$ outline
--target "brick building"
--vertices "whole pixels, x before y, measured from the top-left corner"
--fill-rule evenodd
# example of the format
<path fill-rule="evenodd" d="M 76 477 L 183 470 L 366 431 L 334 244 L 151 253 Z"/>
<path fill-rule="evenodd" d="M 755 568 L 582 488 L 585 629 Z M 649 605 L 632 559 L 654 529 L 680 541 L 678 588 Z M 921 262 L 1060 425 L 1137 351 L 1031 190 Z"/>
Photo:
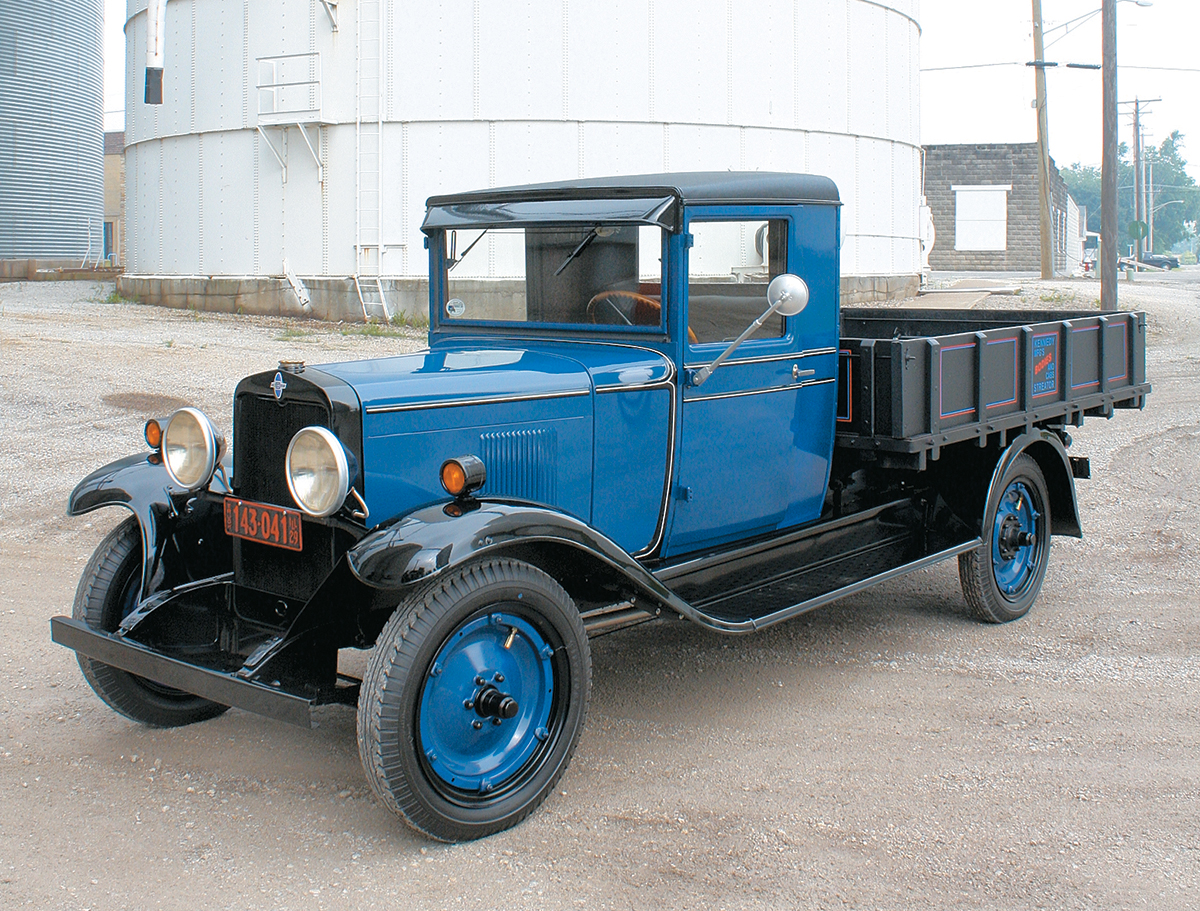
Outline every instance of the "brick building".
<path fill-rule="evenodd" d="M 929 258 L 930 268 L 940 271 L 1041 271 L 1037 143 L 925 145 L 924 183 L 926 200 L 931 210 L 936 236 Z M 1079 210 L 1051 159 L 1052 217 L 1054 228 L 1054 271 L 1068 274 L 1076 270 L 1082 254 Z"/>
<path fill-rule="evenodd" d="M 124 131 L 104 133 L 104 217 L 102 258 L 110 261 L 115 265 L 120 264 L 124 258 L 123 230 L 125 195 Z"/>

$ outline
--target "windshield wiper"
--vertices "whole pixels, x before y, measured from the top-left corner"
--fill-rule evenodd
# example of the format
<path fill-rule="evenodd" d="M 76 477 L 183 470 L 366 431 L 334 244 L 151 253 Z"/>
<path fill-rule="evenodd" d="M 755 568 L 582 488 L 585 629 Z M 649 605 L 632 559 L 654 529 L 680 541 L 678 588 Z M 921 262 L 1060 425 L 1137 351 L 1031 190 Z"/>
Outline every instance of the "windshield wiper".
<path fill-rule="evenodd" d="M 462 256 L 454 257 L 454 246 L 456 243 L 456 232 L 454 232 L 454 237 L 452 241 L 452 246 L 447 267 L 447 271 L 453 270 L 467 255 L 480 240 L 487 234 L 490 229 L 484 229 L 477 238 L 473 240 L 469 246 L 464 250 Z"/>
<path fill-rule="evenodd" d="M 570 253 L 559 267 L 553 275 L 556 277 L 561 274 L 572 261 L 579 256 L 582 252 L 598 235 L 599 231 L 599 227 L 594 227 L 575 249 Z"/>

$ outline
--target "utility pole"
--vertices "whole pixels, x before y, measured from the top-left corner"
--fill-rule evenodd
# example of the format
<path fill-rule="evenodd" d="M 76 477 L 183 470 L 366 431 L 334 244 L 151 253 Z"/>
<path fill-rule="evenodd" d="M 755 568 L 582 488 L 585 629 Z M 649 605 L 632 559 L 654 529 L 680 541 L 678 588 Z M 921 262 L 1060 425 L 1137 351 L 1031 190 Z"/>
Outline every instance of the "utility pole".
<path fill-rule="evenodd" d="M 1048 128 L 1042 13 L 1041 0 L 1032 0 L 1034 48 L 1035 52 L 1034 68 L 1035 74 L 1039 163 L 1039 213 L 1042 279 L 1053 279 L 1053 242 L 1050 206 L 1050 176 Z"/>
<path fill-rule="evenodd" d="M 1135 210 L 1135 219 L 1138 223 L 1143 221 L 1143 187 L 1142 142 L 1140 122 L 1140 100 L 1135 97 L 1133 126 L 1134 134 Z M 1143 239 L 1139 233 L 1136 243 L 1136 259 L 1140 262 L 1144 253 Z"/>
<path fill-rule="evenodd" d="M 1118 104 L 1117 83 L 1116 12 L 1117 0 L 1103 0 L 1102 15 L 1103 148 L 1102 157 L 1101 248 L 1100 253 L 1101 311 L 1117 311 L 1118 218 L 1117 214 L 1118 164 Z"/>
<path fill-rule="evenodd" d="M 1154 253 L 1154 197 L 1153 156 L 1148 158 L 1148 174 L 1146 207 L 1148 230 L 1147 240 L 1148 246 L 1148 252 Z"/>

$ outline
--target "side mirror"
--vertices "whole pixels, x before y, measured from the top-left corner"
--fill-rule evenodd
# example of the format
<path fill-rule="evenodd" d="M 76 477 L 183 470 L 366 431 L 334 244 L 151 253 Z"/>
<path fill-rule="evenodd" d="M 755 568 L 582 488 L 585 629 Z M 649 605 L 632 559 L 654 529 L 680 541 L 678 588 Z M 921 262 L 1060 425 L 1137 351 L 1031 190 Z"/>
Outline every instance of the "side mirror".
<path fill-rule="evenodd" d="M 809 300 L 809 290 L 807 284 L 796 275 L 785 273 L 775 277 L 770 283 L 767 290 L 767 300 L 769 305 L 766 311 L 754 321 L 710 364 L 695 372 L 691 379 L 691 386 L 700 386 L 732 353 L 738 346 L 764 323 L 773 313 L 786 317 L 797 315 L 805 309 Z"/>

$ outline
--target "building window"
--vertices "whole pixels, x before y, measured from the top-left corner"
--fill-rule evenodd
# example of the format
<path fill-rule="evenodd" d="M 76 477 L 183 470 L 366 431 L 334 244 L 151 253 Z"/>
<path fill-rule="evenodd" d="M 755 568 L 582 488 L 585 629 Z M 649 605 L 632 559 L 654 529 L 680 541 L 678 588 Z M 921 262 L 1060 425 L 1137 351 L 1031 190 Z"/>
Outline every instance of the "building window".
<path fill-rule="evenodd" d="M 1002 252 L 1006 250 L 1007 228 L 1007 195 L 1011 190 L 1011 185 L 972 185 L 968 186 L 952 186 L 956 200 L 956 236 L 955 249 L 959 251 L 977 251 Z"/>

